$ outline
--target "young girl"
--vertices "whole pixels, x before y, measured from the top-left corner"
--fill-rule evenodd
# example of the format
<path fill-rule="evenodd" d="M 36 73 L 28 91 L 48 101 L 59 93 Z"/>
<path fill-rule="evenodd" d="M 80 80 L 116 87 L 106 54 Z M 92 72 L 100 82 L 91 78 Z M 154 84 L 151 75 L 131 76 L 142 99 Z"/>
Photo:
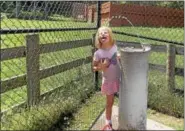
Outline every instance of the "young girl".
<path fill-rule="evenodd" d="M 119 86 L 120 70 L 118 60 L 119 55 L 117 49 L 117 47 L 113 38 L 112 31 L 110 28 L 106 27 L 100 27 L 97 32 L 95 42 L 95 44 L 98 49 L 94 54 L 93 63 L 93 67 L 94 71 L 102 71 L 102 81 L 101 92 L 106 95 L 106 124 L 103 129 L 113 130 L 112 129 L 112 121 L 111 123 L 112 108 L 114 101 L 114 94 L 119 91 Z"/>

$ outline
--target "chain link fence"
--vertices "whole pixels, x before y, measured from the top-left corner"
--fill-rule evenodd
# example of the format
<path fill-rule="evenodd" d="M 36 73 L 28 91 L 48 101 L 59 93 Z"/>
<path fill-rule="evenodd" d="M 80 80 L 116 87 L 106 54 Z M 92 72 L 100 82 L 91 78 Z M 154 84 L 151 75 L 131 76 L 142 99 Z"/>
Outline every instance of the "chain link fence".
<path fill-rule="evenodd" d="M 89 101 L 89 97 L 97 93 L 97 88 L 95 87 L 94 74 L 92 73 L 91 66 L 93 44 L 93 35 L 96 31 L 101 21 L 101 25 L 106 25 L 111 27 L 114 33 L 115 38 L 119 47 L 126 46 L 138 47 L 140 42 L 152 45 L 152 51 L 149 60 L 149 98 L 148 103 L 149 107 L 174 116 L 180 117 L 184 117 L 183 107 L 184 63 L 184 22 L 184 12 L 180 4 L 170 9 L 170 1 L 163 5 L 163 2 L 151 2 L 152 4 L 144 2 L 101 2 L 101 11 L 98 7 L 98 2 L 94 1 L 75 2 L 65 1 L 0 1 L 1 17 L 1 128 L 4 130 L 30 130 L 85 129 L 89 129 L 104 107 L 104 100 L 99 94 Z M 78 109 L 81 110 L 81 114 L 73 115 Z M 86 103 L 88 105 L 82 109 L 82 103 Z"/>

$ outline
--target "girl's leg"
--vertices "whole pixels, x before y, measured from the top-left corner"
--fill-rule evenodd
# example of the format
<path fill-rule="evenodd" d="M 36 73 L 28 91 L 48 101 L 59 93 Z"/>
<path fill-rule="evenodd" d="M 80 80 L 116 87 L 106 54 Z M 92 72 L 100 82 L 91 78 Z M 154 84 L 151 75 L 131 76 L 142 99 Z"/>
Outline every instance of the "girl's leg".
<path fill-rule="evenodd" d="M 106 95 L 106 121 L 110 121 L 109 122 L 111 121 L 112 110 L 112 108 L 114 101 L 114 94 L 110 95 Z M 110 124 L 112 123 L 108 123 Z M 107 122 L 106 123 L 107 125 Z"/>

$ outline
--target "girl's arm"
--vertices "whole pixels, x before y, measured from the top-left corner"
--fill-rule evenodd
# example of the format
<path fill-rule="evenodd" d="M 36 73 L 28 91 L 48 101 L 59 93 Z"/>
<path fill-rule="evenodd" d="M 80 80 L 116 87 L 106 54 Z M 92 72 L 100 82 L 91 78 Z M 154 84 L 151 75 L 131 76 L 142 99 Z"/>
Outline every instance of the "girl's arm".
<path fill-rule="evenodd" d="M 99 64 L 99 61 L 97 61 L 93 60 L 93 71 L 97 71 L 101 70 L 99 65 L 98 67 Z"/>
<path fill-rule="evenodd" d="M 97 50 L 94 54 L 93 59 L 92 65 L 93 63 L 92 67 L 93 65 L 93 71 L 99 71 L 100 69 L 99 65 L 98 67 L 100 60 L 100 58 L 97 52 Z"/>

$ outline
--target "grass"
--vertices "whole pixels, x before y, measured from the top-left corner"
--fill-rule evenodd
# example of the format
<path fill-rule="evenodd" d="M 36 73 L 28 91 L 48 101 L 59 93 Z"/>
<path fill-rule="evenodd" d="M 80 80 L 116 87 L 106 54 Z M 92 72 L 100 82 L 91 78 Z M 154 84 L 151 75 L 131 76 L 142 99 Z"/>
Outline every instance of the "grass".
<path fill-rule="evenodd" d="M 181 96 L 177 94 L 170 92 L 168 86 L 167 88 L 166 78 L 165 74 L 159 71 L 151 71 L 149 72 L 148 95 L 148 103 L 149 107 L 163 113 L 174 116 L 184 118 L 184 96 Z"/>
<path fill-rule="evenodd" d="M 155 120 L 155 121 L 165 125 L 171 127 L 176 130 L 184 130 L 184 119 L 182 118 L 178 118 L 164 114 L 161 113 L 151 109 L 148 109 L 147 111 L 147 115 L 149 119 Z"/>
<path fill-rule="evenodd" d="M 52 127 L 59 121 L 76 111 L 80 104 L 87 99 L 88 99 L 89 95 L 93 93 L 95 90 L 93 87 L 92 77 L 92 73 L 87 76 L 80 76 L 82 77 L 78 81 L 74 81 L 67 84 L 67 83 L 58 91 L 52 94 L 48 97 L 41 101 L 42 102 L 38 105 L 33 107 L 29 110 L 30 109 L 25 109 L 19 112 L 15 113 L 11 113 L 11 110 L 1 118 L 1 129 L 4 130 L 38 130 L 38 129 L 42 130 L 46 130 Z M 63 123 L 62 126 L 64 126 Z"/>
<path fill-rule="evenodd" d="M 44 44 L 53 43 L 53 44 L 57 42 L 68 41 L 72 41 L 76 40 L 92 38 L 92 34 L 96 31 L 66 31 L 61 32 L 62 31 L 58 32 L 49 32 L 39 33 L 40 44 Z M 1 35 L 1 48 L 9 48 L 22 46 L 26 46 L 25 40 L 26 42 L 25 36 L 28 34 L 10 34 L 8 35 Z"/>
<path fill-rule="evenodd" d="M 85 47 L 81 47 L 67 50 L 63 51 L 59 51 L 45 54 L 41 54 L 40 57 L 40 69 L 43 69 L 51 66 L 58 65 L 82 58 L 84 58 L 88 56 L 91 56 L 91 49 L 93 49 L 89 46 Z M 3 66 L 2 70 L 1 79 L 6 79 L 11 77 L 20 75 L 26 73 L 26 58 L 20 58 L 18 59 L 7 60 L 2 62 L 1 61 L 2 68 Z"/>
<path fill-rule="evenodd" d="M 90 64 L 84 65 L 83 70 L 82 69 L 81 71 L 82 67 L 75 68 L 62 73 L 60 73 L 56 75 L 43 79 L 40 82 L 40 86 L 41 94 L 45 93 L 45 92 L 62 86 L 71 81 L 75 79 L 78 79 L 78 77 L 83 76 L 88 74 L 91 67 L 91 65 Z M 15 104 L 15 103 L 17 104 L 26 100 L 27 96 L 27 91 L 26 86 L 22 86 L 24 87 L 20 87 L 13 90 L 11 90 L 2 94 L 1 95 L 1 110 L 4 110 L 9 108 Z"/>
<path fill-rule="evenodd" d="M 91 127 L 92 123 L 96 120 L 97 117 L 101 112 L 104 108 L 105 106 L 105 97 L 102 97 L 101 93 L 99 92 L 98 92 L 92 96 L 91 97 L 91 98 L 86 101 L 73 116 L 73 117 L 70 122 L 70 125 L 64 130 L 87 130 Z"/>
<path fill-rule="evenodd" d="M 44 21 L 40 20 L 30 20 L 14 19 L 10 19 L 6 18 L 8 19 L 3 19 L 1 22 L 1 28 L 4 29 L 8 29 L 6 28 L 13 29 L 22 29 L 26 28 L 33 29 L 37 28 L 41 29 L 46 28 L 69 28 L 69 24 L 70 26 L 70 28 L 74 28 L 79 27 L 83 28 L 86 27 L 94 27 L 97 25 L 94 23 L 80 22 L 71 20 L 65 21 L 67 20 L 62 21 L 64 20 L 53 21 L 47 20 L 49 21 L 43 20 Z"/>
<path fill-rule="evenodd" d="M 48 21 L 30 20 L 10 19 L 3 19 L 1 22 L 1 28 L 7 28 L 11 29 L 16 28 L 44 28 L 64 28 L 69 27 L 69 24 L 71 28 L 79 27 L 96 27 L 94 26 L 96 25 L 83 22 L 65 21 L 56 21 L 58 22 L 52 21 Z M 184 39 L 184 29 L 182 28 L 162 28 L 138 27 L 133 27 L 135 28 L 129 27 L 120 27 L 118 28 L 116 27 L 111 28 L 116 31 L 122 31 L 130 33 L 137 33 L 141 35 L 169 40 L 175 41 L 183 43 Z M 56 42 L 66 40 L 72 40 L 76 38 L 92 38 L 92 32 L 90 31 L 80 31 L 82 32 L 74 31 L 68 31 L 66 32 L 49 32 L 39 33 L 40 37 L 40 42 L 42 43 L 46 43 L 51 42 L 49 43 Z M 15 47 L 16 46 L 24 45 L 25 40 L 24 38 L 26 34 L 14 34 L 12 35 L 2 35 L 2 39 L 1 44 L 2 42 L 2 46 L 1 48 Z M 116 39 L 120 39 L 120 38 L 125 41 L 135 41 L 140 42 L 140 39 L 141 40 L 148 43 L 152 42 L 153 43 L 155 42 L 153 41 L 147 40 L 131 37 L 119 35 L 116 35 Z M 159 43 L 160 42 L 156 42 L 154 43 Z"/>
<path fill-rule="evenodd" d="M 61 51 L 56 52 L 52 53 L 42 54 L 40 57 L 40 69 L 46 68 L 55 65 L 57 65 L 69 62 L 80 58 L 84 58 L 91 55 L 91 47 L 87 46 L 89 47 L 83 47 Z M 26 62 L 25 58 L 19 58 L 21 59 L 17 59 L 9 60 L 1 62 L 2 68 L 1 74 L 1 78 L 2 80 L 7 79 L 11 77 L 20 75 L 26 73 Z M 58 75 L 53 76 L 45 79 L 41 81 L 41 92 L 44 86 L 45 89 L 50 89 L 52 86 L 53 88 L 60 85 L 62 81 L 69 79 L 67 80 L 69 80 L 73 77 L 77 76 L 77 74 L 78 68 L 70 71 L 65 72 Z M 2 98 L 4 101 L 4 103 L 2 105 L 2 109 L 4 109 L 4 105 L 10 106 L 11 105 L 7 103 L 13 103 L 18 99 L 13 99 L 13 97 L 20 99 L 24 98 L 25 100 L 26 90 L 24 85 L 22 88 L 18 88 L 14 90 L 8 92 L 4 94 L 2 94 Z M 88 71 L 86 70 L 84 70 L 85 73 L 90 71 L 88 67 Z M 71 77 L 67 75 L 68 74 L 72 75 L 71 76 Z M 50 82 L 50 87 L 48 87 L 48 86 Z M 11 94 L 15 94 L 14 93 L 16 94 L 12 96 Z M 67 76 L 69 77 L 65 77 L 65 75 Z M 20 97 L 18 96 L 22 96 L 22 98 Z M 55 83 L 52 82 L 56 81 L 55 82 Z M 58 81 L 60 80 L 61 82 Z M 8 99 L 7 101 L 5 100 Z"/>
<path fill-rule="evenodd" d="M 184 28 L 166 28 L 162 27 L 158 28 L 142 27 L 124 27 L 122 28 L 118 27 L 114 27 L 113 30 L 116 31 L 124 32 L 128 33 L 141 35 L 144 36 L 156 38 L 161 39 L 172 41 L 181 42 L 183 43 L 184 41 Z"/>
<path fill-rule="evenodd" d="M 79 47 L 81 48 L 72 49 L 64 51 L 60 51 L 52 53 L 44 54 L 40 56 L 40 69 L 46 68 L 55 65 L 57 65 L 69 62 L 80 58 L 84 58 L 91 55 L 91 47 L 82 47 L 84 48 Z M 43 93 L 52 89 L 59 87 L 65 83 L 65 82 L 70 81 L 78 77 L 80 68 L 77 68 L 70 70 L 44 79 L 40 81 L 41 85 L 41 93 Z M 1 80 L 4 80 L 14 76 L 17 76 L 26 73 L 26 62 L 25 58 L 19 58 L 21 59 L 6 60 L 8 61 L 1 62 L 2 67 L 1 76 Z M 1 101 L 1 109 L 4 110 L 9 108 L 15 104 L 15 103 L 19 103 L 26 100 L 27 92 L 26 86 L 23 86 L 7 92 L 1 94 L 2 103 Z M 87 74 L 91 68 L 90 64 L 88 64 L 82 73 Z"/>
<path fill-rule="evenodd" d="M 105 97 L 100 94 L 102 93 L 98 92 L 92 96 L 82 105 L 81 106 L 77 112 L 73 114 L 73 115 L 68 121 L 70 124 L 65 128 L 63 129 L 68 130 L 88 130 L 91 126 L 91 125 L 104 108 L 105 106 Z M 184 129 L 184 125 L 183 124 L 184 119 L 180 118 L 178 118 L 164 114 L 157 112 L 156 111 L 149 108 L 148 108 L 147 112 L 147 116 L 148 118 L 165 125 L 173 128 L 176 130 L 182 130 Z M 117 97 L 115 97 L 115 101 L 114 105 L 118 106 L 118 101 L 119 101 Z"/>

